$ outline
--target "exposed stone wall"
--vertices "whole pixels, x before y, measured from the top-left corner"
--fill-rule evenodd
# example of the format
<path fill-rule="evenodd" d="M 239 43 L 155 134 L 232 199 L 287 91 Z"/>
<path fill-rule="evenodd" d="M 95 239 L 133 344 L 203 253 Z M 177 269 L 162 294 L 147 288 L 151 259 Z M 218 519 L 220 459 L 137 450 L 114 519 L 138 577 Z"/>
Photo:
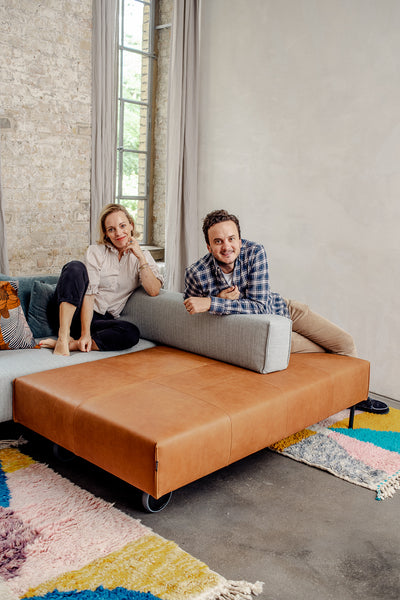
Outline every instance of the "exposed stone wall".
<path fill-rule="evenodd" d="M 167 140 L 167 107 L 171 28 L 157 29 L 157 53 L 156 102 L 153 145 L 154 159 L 154 170 L 153 183 L 154 187 L 153 206 L 153 243 L 157 246 L 165 247 L 165 192 Z M 171 24 L 173 16 L 173 0 L 159 0 L 157 24 L 162 25 Z"/>
<path fill-rule="evenodd" d="M 2 60 L 0 80 L 0 98 L 2 179 L 10 269 L 11 274 L 45 273 L 58 271 L 69 258 L 83 256 L 89 240 L 90 167 L 91 149 L 91 56 L 92 0 L 9 0 L 0 4 L 0 49 Z"/>
<path fill-rule="evenodd" d="M 10 269 L 11 274 L 35 274 L 57 272 L 67 260 L 82 257 L 89 243 L 91 141 L 91 93 L 92 71 L 91 60 L 92 0 L 9 0 L 0 4 L 0 49 L 2 60 L 0 75 L 0 132 L 2 179 Z M 170 38 L 171 28 L 157 31 L 158 65 L 156 79 L 156 109 L 153 146 L 154 158 L 153 239 L 148 242 L 163 247 L 165 240 L 165 193 L 167 105 Z M 173 0 L 159 0 L 158 24 L 172 23 Z"/>

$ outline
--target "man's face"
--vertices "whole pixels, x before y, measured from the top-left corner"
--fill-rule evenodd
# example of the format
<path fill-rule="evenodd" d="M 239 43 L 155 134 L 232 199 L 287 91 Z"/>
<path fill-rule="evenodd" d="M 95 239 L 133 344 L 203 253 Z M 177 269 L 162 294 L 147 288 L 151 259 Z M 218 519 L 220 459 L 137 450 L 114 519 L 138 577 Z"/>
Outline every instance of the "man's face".
<path fill-rule="evenodd" d="M 236 224 L 232 221 L 225 221 L 211 226 L 208 231 L 209 243 L 207 246 L 208 250 L 220 265 L 222 270 L 227 273 L 232 271 L 234 267 L 235 261 L 240 252 L 241 242 Z"/>

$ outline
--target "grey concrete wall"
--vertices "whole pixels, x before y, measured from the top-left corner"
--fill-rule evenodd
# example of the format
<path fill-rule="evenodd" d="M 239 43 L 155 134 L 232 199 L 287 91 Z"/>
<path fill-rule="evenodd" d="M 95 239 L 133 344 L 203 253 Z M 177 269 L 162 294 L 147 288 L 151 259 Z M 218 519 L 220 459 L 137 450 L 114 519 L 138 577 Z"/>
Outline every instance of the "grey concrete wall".
<path fill-rule="evenodd" d="M 371 390 L 400 400 L 400 381 L 398 351 L 400 332 L 399 296 L 400 148 L 399 108 L 400 104 L 400 38 L 398 30 L 400 3 L 396 0 L 320 0 L 216 0 L 205 0 L 203 6 L 199 181 L 200 215 L 223 206 L 240 216 L 244 237 L 264 243 L 269 257 L 271 289 L 305 302 L 353 334 L 361 357 L 371 360 Z M 202 242 L 199 255 L 207 250 Z"/>

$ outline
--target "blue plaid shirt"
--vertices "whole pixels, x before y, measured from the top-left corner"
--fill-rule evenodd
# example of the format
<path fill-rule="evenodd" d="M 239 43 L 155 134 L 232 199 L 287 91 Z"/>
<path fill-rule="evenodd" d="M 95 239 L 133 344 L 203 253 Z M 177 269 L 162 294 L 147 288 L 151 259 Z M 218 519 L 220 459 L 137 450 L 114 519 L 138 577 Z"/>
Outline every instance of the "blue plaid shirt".
<path fill-rule="evenodd" d="M 229 287 L 221 269 L 210 252 L 185 270 L 185 288 L 184 297 L 211 297 L 210 313 L 222 315 L 243 313 L 248 314 L 277 314 L 290 318 L 286 302 L 279 294 L 271 292 L 269 288 L 269 281 L 267 257 L 263 246 L 247 240 L 242 240 L 241 251 L 234 265 L 232 284 L 237 286 L 241 297 L 237 300 L 224 299 L 217 297 L 220 292 Z"/>

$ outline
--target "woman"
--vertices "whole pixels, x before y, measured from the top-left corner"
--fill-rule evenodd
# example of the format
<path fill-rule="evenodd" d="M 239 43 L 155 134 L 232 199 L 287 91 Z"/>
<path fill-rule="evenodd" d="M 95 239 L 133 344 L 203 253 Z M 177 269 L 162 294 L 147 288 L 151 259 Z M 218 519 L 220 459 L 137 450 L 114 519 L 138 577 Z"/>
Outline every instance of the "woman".
<path fill-rule="evenodd" d="M 148 250 L 142 250 L 134 234 L 134 221 L 124 206 L 117 204 L 108 204 L 102 211 L 99 221 L 100 238 L 97 244 L 89 246 L 83 263 L 79 261 L 72 261 L 63 267 L 49 311 L 49 321 L 58 333 L 57 341 L 51 338 L 40 341 L 40 347 L 54 348 L 54 353 L 60 355 L 69 355 L 71 351 L 79 350 L 83 352 L 94 350 L 122 350 L 135 345 L 139 339 L 139 329 L 133 324 L 118 318 L 132 292 L 141 285 L 150 296 L 158 296 L 163 281 L 155 262 Z"/>

